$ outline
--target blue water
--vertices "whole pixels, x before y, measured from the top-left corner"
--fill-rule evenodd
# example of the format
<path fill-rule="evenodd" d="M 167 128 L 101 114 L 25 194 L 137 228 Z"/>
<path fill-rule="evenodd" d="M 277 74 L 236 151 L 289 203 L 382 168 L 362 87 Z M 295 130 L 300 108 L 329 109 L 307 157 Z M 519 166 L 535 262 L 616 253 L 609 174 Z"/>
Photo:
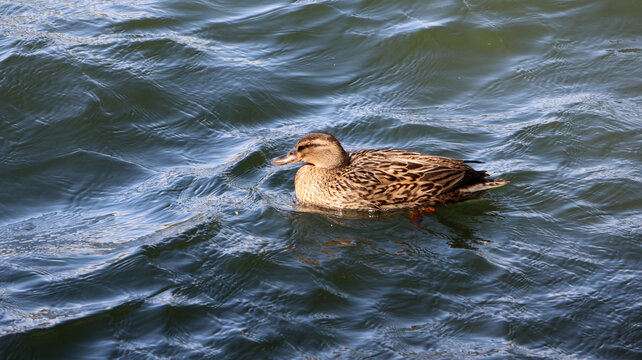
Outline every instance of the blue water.
<path fill-rule="evenodd" d="M 370 0 L 254 2 L 196 1 L 26 1 L 0 1 L 0 359 L 58 358 L 198 358 L 255 359 L 259 358 L 634 359 L 642 358 L 642 86 L 642 1 L 551 1 L 374 1 Z M 295 204 L 293 181 L 297 166 L 274 167 L 268 160 L 289 150 L 304 133 L 317 130 L 332 132 L 348 150 L 391 147 L 485 162 L 474 166 L 512 182 L 479 199 L 438 207 L 418 224 L 405 213 L 353 216 L 301 211 Z"/>

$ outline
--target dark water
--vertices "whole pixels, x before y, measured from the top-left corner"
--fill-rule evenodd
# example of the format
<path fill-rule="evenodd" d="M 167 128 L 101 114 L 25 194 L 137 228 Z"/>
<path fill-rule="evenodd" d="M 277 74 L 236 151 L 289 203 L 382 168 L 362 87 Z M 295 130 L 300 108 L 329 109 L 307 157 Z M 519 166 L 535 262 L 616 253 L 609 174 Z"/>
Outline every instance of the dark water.
<path fill-rule="evenodd" d="M 252 1 L 26 1 L 0 1 L 0 358 L 196 358 L 452 358 L 631 358 L 642 358 L 642 1 L 565 1 L 375 0 L 266 2 Z M 486 162 L 479 166 L 512 182 L 482 199 L 441 207 L 415 227 L 405 214 L 357 219 L 297 211 L 294 206 L 293 177 L 297 166 L 272 167 L 267 160 L 288 151 L 300 136 L 313 129 L 333 132 L 348 149 L 394 147 Z"/>

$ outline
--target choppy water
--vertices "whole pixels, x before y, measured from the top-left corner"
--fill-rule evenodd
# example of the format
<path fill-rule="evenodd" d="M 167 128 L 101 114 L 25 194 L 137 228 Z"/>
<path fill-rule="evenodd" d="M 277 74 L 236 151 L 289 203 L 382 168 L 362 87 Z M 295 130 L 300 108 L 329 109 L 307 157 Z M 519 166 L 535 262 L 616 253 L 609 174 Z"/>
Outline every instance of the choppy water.
<path fill-rule="evenodd" d="M 642 1 L 516 1 L 256 1 L 0 1 L 0 358 L 247 358 L 640 358 L 642 354 L 642 116 Z M 312 130 L 332 131 L 348 149 L 392 147 L 482 161 L 481 167 L 512 182 L 482 199 L 441 207 L 415 227 L 405 215 L 350 219 L 295 210 L 292 181 L 297 166 L 274 168 L 267 160 L 290 149 L 300 136 Z"/>

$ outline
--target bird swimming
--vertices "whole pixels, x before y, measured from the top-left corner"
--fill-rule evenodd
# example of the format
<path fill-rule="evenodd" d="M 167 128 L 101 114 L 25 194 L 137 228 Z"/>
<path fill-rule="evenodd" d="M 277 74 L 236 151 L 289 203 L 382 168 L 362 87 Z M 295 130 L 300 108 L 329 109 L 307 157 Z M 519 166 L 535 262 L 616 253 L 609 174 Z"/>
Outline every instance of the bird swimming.
<path fill-rule="evenodd" d="M 489 179 L 486 171 L 478 171 L 467 165 L 467 161 L 397 149 L 377 149 L 359 150 L 348 154 L 337 139 L 331 134 L 323 132 L 312 132 L 303 136 L 292 150 L 283 156 L 272 159 L 270 164 L 283 165 L 299 161 L 307 163 L 297 171 L 295 178 L 295 196 L 301 204 L 326 208 L 375 211 L 382 211 L 404 209 L 416 209 L 474 198 L 484 191 L 505 185 L 508 181 L 501 179 Z"/>

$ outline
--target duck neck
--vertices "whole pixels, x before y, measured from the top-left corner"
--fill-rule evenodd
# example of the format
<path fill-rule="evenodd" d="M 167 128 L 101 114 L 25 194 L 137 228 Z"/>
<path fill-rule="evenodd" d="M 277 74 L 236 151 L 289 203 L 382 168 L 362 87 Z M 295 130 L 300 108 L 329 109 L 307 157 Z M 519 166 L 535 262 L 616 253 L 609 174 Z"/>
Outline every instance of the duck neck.
<path fill-rule="evenodd" d="M 341 156 L 334 157 L 332 162 L 328 164 L 325 168 L 333 170 L 341 168 L 348 165 L 350 161 L 349 155 L 344 151 L 346 150 L 341 149 Z"/>

